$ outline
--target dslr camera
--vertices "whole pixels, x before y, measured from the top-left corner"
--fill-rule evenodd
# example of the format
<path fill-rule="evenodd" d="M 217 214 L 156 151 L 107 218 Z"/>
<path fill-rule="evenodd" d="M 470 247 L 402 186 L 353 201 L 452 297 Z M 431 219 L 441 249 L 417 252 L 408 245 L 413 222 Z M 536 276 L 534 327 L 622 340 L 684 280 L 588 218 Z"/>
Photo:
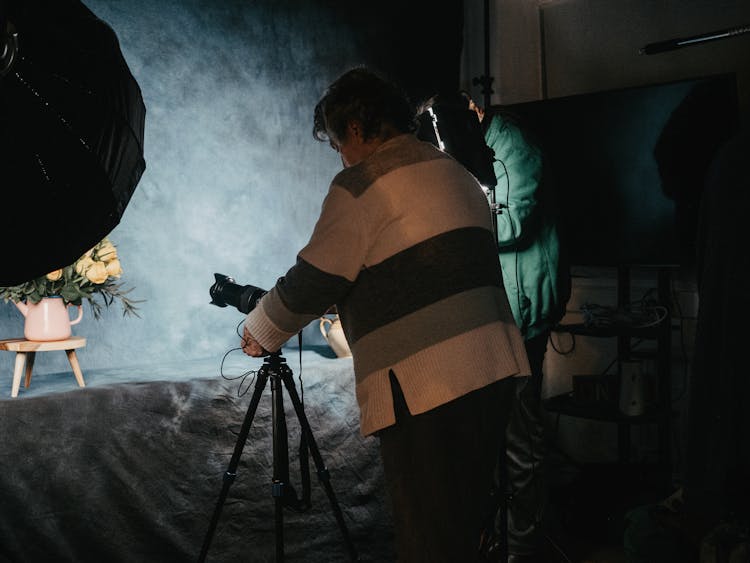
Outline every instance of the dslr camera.
<path fill-rule="evenodd" d="M 219 273 L 215 273 L 215 282 L 210 288 L 211 304 L 221 307 L 232 305 L 241 312 L 246 314 L 254 309 L 258 301 L 268 291 L 251 285 L 238 285 L 233 278 Z"/>

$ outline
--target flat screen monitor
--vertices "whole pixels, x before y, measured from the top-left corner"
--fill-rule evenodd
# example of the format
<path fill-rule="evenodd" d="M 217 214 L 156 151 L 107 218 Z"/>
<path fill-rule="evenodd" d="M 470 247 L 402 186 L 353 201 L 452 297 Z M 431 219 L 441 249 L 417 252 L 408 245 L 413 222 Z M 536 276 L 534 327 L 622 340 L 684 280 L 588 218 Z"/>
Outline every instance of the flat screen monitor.
<path fill-rule="evenodd" d="M 542 149 L 545 160 L 545 188 L 553 202 L 564 248 L 571 265 L 590 266 L 680 266 L 693 264 L 700 197 L 706 172 L 715 151 L 739 129 L 739 109 L 735 74 L 723 74 L 688 80 L 541 100 L 491 108 L 512 117 Z"/>

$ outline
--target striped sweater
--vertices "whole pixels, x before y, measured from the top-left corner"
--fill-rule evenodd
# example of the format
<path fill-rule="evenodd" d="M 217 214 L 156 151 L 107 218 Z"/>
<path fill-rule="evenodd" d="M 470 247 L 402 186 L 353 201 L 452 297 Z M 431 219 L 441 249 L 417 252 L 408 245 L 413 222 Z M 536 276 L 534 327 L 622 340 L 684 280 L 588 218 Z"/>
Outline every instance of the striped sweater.
<path fill-rule="evenodd" d="M 300 252 L 296 263 L 259 302 L 244 322 L 250 332 L 266 350 L 276 350 L 335 303 L 352 352 L 362 435 L 368 435 L 395 423 L 388 370 L 394 370 L 412 415 L 422 413 L 512 374 L 523 375 L 530 373 L 521 334 L 514 321 L 503 286 L 488 200 L 473 176 L 451 157 L 408 133 L 386 141 L 361 163 L 341 171 L 333 180 L 309 243 Z"/>

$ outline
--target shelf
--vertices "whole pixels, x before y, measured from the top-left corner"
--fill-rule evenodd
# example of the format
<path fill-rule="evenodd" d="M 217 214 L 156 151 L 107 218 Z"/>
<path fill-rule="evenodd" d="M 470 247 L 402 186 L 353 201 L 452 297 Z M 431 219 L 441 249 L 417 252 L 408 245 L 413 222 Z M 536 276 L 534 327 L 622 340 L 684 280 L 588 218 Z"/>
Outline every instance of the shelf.
<path fill-rule="evenodd" d="M 655 403 L 646 403 L 646 413 L 630 417 L 619 410 L 620 389 L 607 388 L 611 382 L 581 380 L 582 387 L 573 392 L 549 398 L 541 402 L 547 412 L 583 419 L 617 424 L 618 459 L 622 463 L 629 463 L 631 451 L 631 426 L 642 424 L 653 424 L 657 426 L 659 463 L 670 475 L 671 461 L 671 341 L 672 323 L 669 305 L 672 301 L 670 268 L 660 268 L 655 271 L 657 287 L 656 303 L 663 303 L 657 316 L 639 314 L 630 307 L 634 302 L 631 296 L 631 272 L 629 267 L 621 266 L 617 268 L 617 298 L 615 306 L 581 310 L 583 317 L 571 316 L 554 328 L 553 332 L 575 336 L 616 339 L 618 368 L 624 366 L 622 362 L 637 359 L 652 359 L 653 365 L 648 365 L 648 376 L 653 378 Z M 649 341 L 643 348 L 635 350 L 644 341 Z"/>
<path fill-rule="evenodd" d="M 618 406 L 610 402 L 600 401 L 582 402 L 575 400 L 571 393 L 553 396 L 543 401 L 544 408 L 549 412 L 562 414 L 575 417 L 617 423 L 640 424 L 652 423 L 665 420 L 669 415 L 667 411 L 654 409 L 642 415 L 629 416 L 620 412 Z"/>
<path fill-rule="evenodd" d="M 569 324 L 560 324 L 553 328 L 553 332 L 567 333 L 576 335 L 607 338 L 606 337 L 628 336 L 635 338 L 655 338 L 659 336 L 663 323 L 654 326 L 648 327 L 613 326 L 605 327 L 597 327 L 589 326 L 583 323 L 573 323 Z"/>

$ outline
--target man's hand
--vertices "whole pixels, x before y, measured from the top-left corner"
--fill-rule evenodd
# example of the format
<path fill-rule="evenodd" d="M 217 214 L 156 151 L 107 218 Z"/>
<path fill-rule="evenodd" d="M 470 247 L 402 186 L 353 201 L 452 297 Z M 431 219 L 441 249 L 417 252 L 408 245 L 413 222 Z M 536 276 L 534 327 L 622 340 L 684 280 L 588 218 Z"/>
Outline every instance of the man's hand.
<path fill-rule="evenodd" d="M 244 327 L 242 340 L 241 341 L 241 346 L 244 353 L 253 357 L 262 357 L 269 354 L 254 338 L 248 331 L 247 327 Z"/>

